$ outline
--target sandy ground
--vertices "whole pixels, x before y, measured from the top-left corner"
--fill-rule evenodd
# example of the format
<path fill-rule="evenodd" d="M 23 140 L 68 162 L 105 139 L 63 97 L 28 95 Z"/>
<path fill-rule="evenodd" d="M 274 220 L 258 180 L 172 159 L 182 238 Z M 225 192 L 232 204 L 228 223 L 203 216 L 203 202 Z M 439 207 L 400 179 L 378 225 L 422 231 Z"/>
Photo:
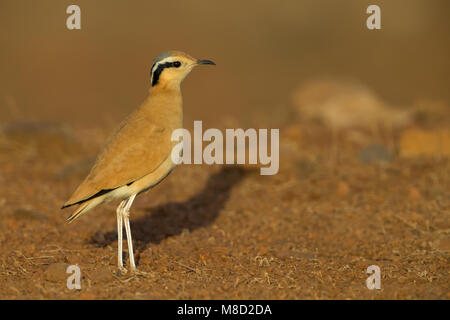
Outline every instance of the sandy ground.
<path fill-rule="evenodd" d="M 261 176 L 256 168 L 225 166 L 180 166 L 162 183 L 150 192 L 139 196 L 132 208 L 132 225 L 138 269 L 147 274 L 137 277 L 116 275 L 117 243 L 115 203 L 103 205 L 70 225 L 64 221 L 71 212 L 58 209 L 85 175 L 106 134 L 94 128 L 75 130 L 58 126 L 34 126 L 18 124 L 8 126 L 8 143 L 3 141 L 0 181 L 0 298 L 5 299 L 59 298 L 82 299 L 238 299 L 360 299 L 449 299 L 450 169 L 450 161 L 445 159 L 402 159 L 397 157 L 386 163 L 363 164 L 357 150 L 342 142 L 338 159 L 330 156 L 327 132 L 295 127 L 281 130 L 280 173 L 273 176 Z M 67 290 L 65 268 L 71 264 L 78 264 L 82 273 L 82 290 Z M 381 269 L 381 290 L 366 289 L 366 268 L 377 264 Z"/>

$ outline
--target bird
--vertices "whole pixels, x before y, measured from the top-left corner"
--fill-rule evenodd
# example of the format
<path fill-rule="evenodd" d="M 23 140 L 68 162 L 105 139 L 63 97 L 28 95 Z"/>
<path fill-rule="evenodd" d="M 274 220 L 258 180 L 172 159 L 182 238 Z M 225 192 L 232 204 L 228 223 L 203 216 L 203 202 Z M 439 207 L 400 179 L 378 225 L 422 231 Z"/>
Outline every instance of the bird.
<path fill-rule="evenodd" d="M 171 135 L 174 130 L 182 128 L 183 122 L 183 111 L 181 89 L 181 83 L 194 67 L 201 65 L 215 65 L 214 61 L 203 59 L 196 59 L 183 52 L 174 50 L 163 53 L 154 59 L 150 74 L 150 83 L 149 94 L 142 104 L 127 117 L 120 124 L 109 138 L 96 160 L 88 175 L 71 196 L 64 204 L 61 209 L 77 205 L 79 207 L 66 219 L 70 223 L 101 204 L 114 200 L 121 200 L 116 210 L 118 237 L 118 274 L 125 274 L 129 271 L 123 265 L 122 249 L 123 225 L 126 231 L 130 268 L 130 273 L 139 273 L 136 268 L 134 257 L 130 224 L 130 209 L 136 196 L 153 188 L 168 176 L 176 166 L 171 157 L 172 149 L 178 142 L 171 141 Z"/>

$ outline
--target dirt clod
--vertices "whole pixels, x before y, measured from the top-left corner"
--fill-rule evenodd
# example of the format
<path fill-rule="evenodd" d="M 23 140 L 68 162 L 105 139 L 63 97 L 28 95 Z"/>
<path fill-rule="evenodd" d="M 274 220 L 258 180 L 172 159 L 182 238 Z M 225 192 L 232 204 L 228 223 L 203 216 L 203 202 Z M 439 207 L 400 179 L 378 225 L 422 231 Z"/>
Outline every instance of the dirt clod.
<path fill-rule="evenodd" d="M 65 263 L 54 263 L 49 266 L 45 272 L 45 279 L 52 282 L 63 282 L 67 280 L 67 279 L 70 275 L 66 272 L 67 268 L 69 265 Z"/>

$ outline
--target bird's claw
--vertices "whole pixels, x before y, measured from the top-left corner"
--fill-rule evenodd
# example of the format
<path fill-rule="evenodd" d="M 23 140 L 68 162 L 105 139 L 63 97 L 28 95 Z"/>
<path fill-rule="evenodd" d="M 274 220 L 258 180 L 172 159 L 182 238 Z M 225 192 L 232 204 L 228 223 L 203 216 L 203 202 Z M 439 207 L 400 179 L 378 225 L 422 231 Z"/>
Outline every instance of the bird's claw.
<path fill-rule="evenodd" d="M 125 267 L 121 266 L 123 267 L 119 267 L 119 269 L 117 271 L 117 275 L 120 276 L 124 275 L 128 273 L 128 271 Z"/>

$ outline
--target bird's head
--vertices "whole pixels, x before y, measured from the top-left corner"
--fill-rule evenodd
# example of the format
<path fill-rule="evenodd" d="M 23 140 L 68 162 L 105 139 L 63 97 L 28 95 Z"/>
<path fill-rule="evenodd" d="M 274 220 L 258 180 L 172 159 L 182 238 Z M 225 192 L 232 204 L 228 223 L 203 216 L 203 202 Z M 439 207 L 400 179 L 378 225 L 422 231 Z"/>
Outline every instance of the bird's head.
<path fill-rule="evenodd" d="M 179 86 L 182 81 L 196 65 L 215 65 L 215 63 L 209 60 L 204 60 L 196 59 L 180 51 L 169 51 L 160 55 L 155 59 L 150 72 L 151 83 L 151 87 L 172 85 Z"/>

